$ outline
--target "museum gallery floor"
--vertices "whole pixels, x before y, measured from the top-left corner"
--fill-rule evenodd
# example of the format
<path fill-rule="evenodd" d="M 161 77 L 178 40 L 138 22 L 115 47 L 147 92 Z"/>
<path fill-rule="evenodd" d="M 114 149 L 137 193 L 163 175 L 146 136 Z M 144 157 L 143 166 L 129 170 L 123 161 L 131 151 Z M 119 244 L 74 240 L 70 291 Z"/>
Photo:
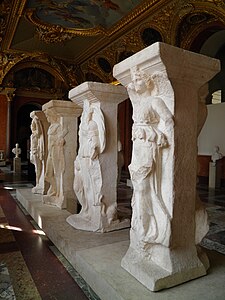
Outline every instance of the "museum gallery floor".
<path fill-rule="evenodd" d="M 1 245 L 0 250 L 0 297 L 7 299 L 100 299 L 93 290 L 83 279 L 37 225 L 27 212 L 16 199 L 16 189 L 25 190 L 30 189 L 33 185 L 25 178 L 12 176 L 10 173 L 4 174 L 0 189 L 1 220 L 0 225 L 0 241 Z M 121 297 L 121 299 L 137 299 L 139 292 L 139 298 L 144 299 L 176 299 L 223 299 L 225 296 L 225 291 L 222 283 L 225 279 L 225 241 L 224 237 L 225 227 L 225 190 L 208 190 L 206 186 L 199 186 L 198 188 L 201 199 L 205 204 L 209 215 L 210 225 L 210 230 L 201 245 L 206 248 L 210 259 L 211 265 L 208 276 L 206 276 L 182 285 L 156 293 L 150 292 L 139 283 L 135 286 L 130 286 L 126 292 Z M 126 178 L 123 177 L 118 187 L 118 207 L 120 214 L 127 217 L 131 215 L 130 201 L 132 190 L 126 186 Z M 101 254 L 104 247 L 111 251 L 118 244 L 125 248 L 128 230 L 122 230 L 116 235 L 122 237 L 123 241 L 114 238 L 113 242 L 107 241 L 102 242 L 102 247 L 92 247 L 93 253 Z M 110 299 L 107 295 L 108 291 L 103 288 L 103 293 L 100 298 Z M 84 250 L 84 257 L 88 259 L 91 249 Z M 103 235 L 105 240 L 113 233 L 107 233 Z M 114 271 L 118 273 L 118 270 L 112 268 L 112 276 L 116 277 Z M 127 288 L 129 284 L 124 278 L 123 285 Z M 112 299 L 119 295 L 120 291 L 116 291 Z M 130 283 L 133 284 L 136 279 L 132 279 Z M 96 256 L 96 263 L 100 258 Z M 103 263 L 107 263 L 102 256 Z M 94 283 L 93 289 L 98 284 Z M 129 293 L 133 297 L 129 298 Z M 100 277 L 97 281 L 101 281 Z M 89 270 L 90 273 L 94 271 Z"/>

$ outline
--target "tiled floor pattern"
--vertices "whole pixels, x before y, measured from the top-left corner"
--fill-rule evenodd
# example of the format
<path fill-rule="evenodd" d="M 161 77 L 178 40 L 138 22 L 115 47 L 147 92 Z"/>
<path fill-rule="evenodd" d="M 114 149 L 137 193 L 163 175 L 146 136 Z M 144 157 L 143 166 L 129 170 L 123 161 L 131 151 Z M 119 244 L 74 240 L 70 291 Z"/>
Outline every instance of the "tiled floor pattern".
<path fill-rule="evenodd" d="M 15 294 L 16 299 L 20 300 L 57 299 L 75 299 L 79 300 L 92 299 L 99 299 L 94 293 L 91 295 L 92 290 L 86 287 L 82 290 L 70 274 L 65 267 L 66 263 L 62 264 L 53 251 L 54 246 L 51 242 L 41 231 L 30 216 L 23 210 L 22 212 L 13 198 L 4 188 L 0 186 L 0 202 L 1 208 L 0 227 L 0 262 L 7 268 Z M 6 186 L 9 187 L 10 183 L 6 182 Z M 26 182 L 22 187 L 27 187 Z M 16 190 L 12 190 L 13 195 Z M 2 269 L 4 275 L 5 270 Z M 10 186 L 13 187 L 13 182 Z M 81 286 L 84 287 L 84 282 Z"/>
<path fill-rule="evenodd" d="M 28 269 L 18 245 L 14 236 L 13 230 L 17 230 L 20 228 L 10 226 L 7 219 L 4 214 L 3 210 L 0 206 L 1 219 L 0 217 L 0 231 L 1 235 L 0 242 L 0 261 L 3 267 L 0 274 L 1 281 L 0 282 L 1 291 L 4 296 L 2 299 L 7 299 L 6 297 L 7 293 L 5 283 L 6 274 L 8 273 L 8 278 L 9 292 L 11 292 L 11 298 L 10 298 L 10 294 L 8 299 L 36 299 L 41 299 L 34 282 Z M 0 200 L 2 200 L 2 194 Z"/>
<path fill-rule="evenodd" d="M 9 274 L 7 266 L 3 263 L 0 263 L 0 299 L 7 299 L 12 300 L 16 299 L 13 287 Z"/>
<path fill-rule="evenodd" d="M 7 220 L 1 207 L 0 208 L 0 222 L 1 226 L 0 230 L 1 234 L 0 243 L 0 299 L 20 299 L 24 300 L 49 299 L 83 299 L 100 300 L 97 296 L 65 258 L 49 240 L 45 235 L 38 235 L 38 243 L 31 242 L 29 248 L 22 251 L 19 246 L 27 242 L 27 234 L 22 238 L 17 237 L 22 234 L 15 230 L 7 230 Z M 225 190 L 208 190 L 208 188 L 200 185 L 198 189 L 200 197 L 205 204 L 209 215 L 210 229 L 208 233 L 202 242 L 202 246 L 211 250 L 215 250 L 225 255 Z M 47 277 L 51 277 L 46 266 L 43 270 L 43 260 L 35 261 L 35 249 L 39 247 L 42 248 L 44 244 L 53 254 L 53 264 L 60 263 L 60 271 L 62 274 L 57 273 L 57 278 L 59 274 L 65 279 L 65 272 L 82 290 L 81 294 L 76 294 L 77 290 L 70 287 L 72 283 L 68 279 L 64 282 L 56 280 L 55 276 L 49 281 Z M 9 189 L 12 198 L 14 198 L 15 210 L 20 212 L 29 222 L 32 228 L 37 230 L 37 232 L 41 232 L 38 226 L 16 199 L 16 188 L 23 188 L 32 187 L 32 184 L 24 179 L 20 181 L 20 178 L 11 180 L 9 175 L 9 181 L 4 181 L 4 186 Z M 131 217 L 131 211 L 130 200 L 132 196 L 132 190 L 126 186 L 125 181 L 118 185 L 118 212 L 121 217 Z M 0 204 L 3 199 L 1 192 L 0 194 Z M 49 261 L 44 260 L 44 264 L 49 264 Z M 46 283 L 42 281 L 46 278 Z M 25 231 L 27 225 L 25 223 Z"/>

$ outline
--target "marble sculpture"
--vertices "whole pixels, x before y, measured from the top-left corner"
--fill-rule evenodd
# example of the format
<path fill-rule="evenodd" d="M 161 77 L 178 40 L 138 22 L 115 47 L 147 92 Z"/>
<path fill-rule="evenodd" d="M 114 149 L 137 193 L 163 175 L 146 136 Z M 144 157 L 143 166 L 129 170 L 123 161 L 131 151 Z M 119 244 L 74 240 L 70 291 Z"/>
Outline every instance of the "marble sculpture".
<path fill-rule="evenodd" d="M 62 175 L 65 170 L 64 148 L 65 140 L 65 136 L 67 133 L 67 131 L 63 130 L 60 121 L 60 117 L 48 108 L 45 112 L 47 119 L 50 124 L 47 134 L 48 134 L 48 154 L 47 158 L 45 175 L 45 179 L 49 184 L 49 188 L 47 194 L 44 198 L 44 203 L 49 204 L 53 204 L 58 202 L 62 203 L 64 198 L 62 188 Z"/>
<path fill-rule="evenodd" d="M 105 232 L 120 229 L 125 227 L 129 227 L 130 223 L 127 219 L 123 220 L 119 219 L 117 212 L 117 182 L 118 172 L 117 163 L 118 159 L 117 134 L 117 107 L 119 103 L 127 98 L 127 93 L 124 87 L 118 87 L 107 84 L 90 82 L 86 82 L 71 90 L 69 94 L 70 99 L 79 105 L 83 105 L 83 111 L 79 131 L 79 149 L 74 165 L 74 190 L 78 200 L 81 205 L 81 211 L 77 214 L 72 215 L 67 218 L 67 222 L 75 228 L 89 231 L 100 232 Z"/>
<path fill-rule="evenodd" d="M 15 148 L 12 149 L 12 151 L 15 155 L 15 157 L 13 159 L 13 172 L 16 173 L 21 173 L 21 159 L 19 155 L 21 154 L 21 148 L 19 148 L 19 144 L 17 143 L 16 142 Z"/>
<path fill-rule="evenodd" d="M 36 180 L 36 186 L 32 188 L 32 192 L 35 193 L 40 194 L 44 194 L 47 190 L 47 184 L 44 177 L 46 163 L 47 141 L 47 137 L 48 123 L 46 119 L 45 114 L 41 111 L 34 111 L 29 115 L 32 119 L 31 126 L 31 131 L 32 133 L 30 139 L 30 162 L 34 164 L 35 168 Z"/>
<path fill-rule="evenodd" d="M 220 151 L 220 150 L 219 146 L 215 146 L 214 149 L 213 153 L 211 157 L 211 160 L 215 163 L 217 162 L 215 161 L 222 159 L 223 157 L 223 155 Z"/>
<path fill-rule="evenodd" d="M 99 103 L 90 104 L 85 100 L 82 114 L 79 132 L 79 137 L 80 147 L 74 165 L 75 172 L 74 185 L 74 190 L 82 207 L 79 217 L 87 220 L 91 219 L 93 212 L 92 207 L 100 205 L 102 198 L 101 189 L 102 191 L 102 173 L 99 159 L 99 155 L 104 151 L 106 142 L 104 117 L 100 108 Z"/>
<path fill-rule="evenodd" d="M 133 187 L 132 208 L 132 217 L 130 233 L 130 245 L 120 265 L 153 292 L 205 275 L 209 265 L 207 257 L 199 245 L 202 238 L 207 231 L 207 215 L 204 209 L 197 204 L 196 189 L 197 161 L 197 136 L 204 123 L 203 111 L 200 107 L 199 91 L 219 70 L 219 61 L 162 43 L 155 43 L 114 66 L 113 74 L 127 89 L 133 108 L 133 121 L 132 134 L 133 146 L 131 163 L 129 169 Z M 203 120 L 198 121 L 199 115 Z"/>
<path fill-rule="evenodd" d="M 19 158 L 19 156 L 21 153 L 21 148 L 19 148 L 19 144 L 17 142 L 15 145 L 15 148 L 12 149 L 12 151 L 15 156 L 14 158 Z"/>
<path fill-rule="evenodd" d="M 45 174 L 45 179 L 50 185 L 46 195 L 43 196 L 43 203 L 59 207 L 61 209 L 66 209 L 71 213 L 77 212 L 77 200 L 73 189 L 74 173 L 73 163 L 76 157 L 77 151 L 77 137 L 78 117 L 81 115 L 82 109 L 74 103 L 70 101 L 56 100 L 52 100 L 43 105 L 42 109 L 46 116 L 49 123 L 49 127 L 47 132 L 48 138 L 48 153 Z"/>

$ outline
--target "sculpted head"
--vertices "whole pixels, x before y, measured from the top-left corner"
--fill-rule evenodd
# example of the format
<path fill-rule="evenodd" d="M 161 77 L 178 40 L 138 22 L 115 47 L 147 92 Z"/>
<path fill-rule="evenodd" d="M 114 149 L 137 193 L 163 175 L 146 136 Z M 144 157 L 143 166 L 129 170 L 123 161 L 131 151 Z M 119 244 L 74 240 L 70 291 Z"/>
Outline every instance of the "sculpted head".
<path fill-rule="evenodd" d="M 137 66 L 130 68 L 131 75 L 131 79 L 133 84 L 136 91 L 136 92 L 141 93 L 145 92 L 147 90 L 153 90 L 154 88 L 154 83 L 150 75 L 149 77 L 144 71 L 140 70 L 138 66 Z"/>
<path fill-rule="evenodd" d="M 50 109 L 46 109 L 45 114 L 48 122 L 50 123 L 54 123 L 60 121 L 57 119 L 59 119 L 58 115 L 53 111 Z"/>

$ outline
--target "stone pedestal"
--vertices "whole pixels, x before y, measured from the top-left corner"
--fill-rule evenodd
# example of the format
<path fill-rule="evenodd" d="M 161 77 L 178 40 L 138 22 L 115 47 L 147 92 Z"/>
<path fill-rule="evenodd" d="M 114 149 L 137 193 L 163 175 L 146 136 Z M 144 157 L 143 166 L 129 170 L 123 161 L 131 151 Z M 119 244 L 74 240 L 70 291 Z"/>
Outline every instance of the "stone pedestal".
<path fill-rule="evenodd" d="M 209 188 L 215 188 L 216 184 L 216 163 L 212 162 L 210 162 L 209 165 Z"/>
<path fill-rule="evenodd" d="M 104 232 L 123 228 L 131 226 L 129 220 L 119 220 L 117 216 L 117 182 L 118 170 L 117 163 L 118 159 L 117 114 L 117 107 L 119 103 L 127 99 L 128 96 L 125 88 L 120 86 L 115 86 L 108 84 L 90 82 L 86 82 L 69 91 L 69 98 L 78 105 L 83 106 L 83 110 L 79 132 L 79 144 L 80 146 L 75 164 L 75 177 L 74 186 L 78 199 L 82 206 L 81 212 L 76 215 L 72 215 L 67 218 L 67 222 L 75 228 L 89 231 Z"/>
<path fill-rule="evenodd" d="M 134 118 L 133 149 L 131 167 L 133 179 L 134 193 L 132 202 L 133 210 L 130 237 L 130 246 L 122 261 L 122 266 L 145 286 L 151 290 L 155 291 L 173 286 L 192 279 L 205 275 L 208 265 L 206 257 L 195 243 L 195 235 L 196 219 L 195 212 L 197 161 L 197 134 L 199 89 L 215 75 L 220 69 L 219 61 L 211 58 L 161 43 L 156 43 L 114 66 L 113 74 L 128 90 L 133 106 Z M 154 148 L 154 155 L 149 157 L 149 161 L 141 154 L 146 152 L 141 145 Z M 134 110 L 140 100 L 145 110 L 140 106 L 140 111 Z M 138 175 L 138 166 L 143 163 L 143 167 L 140 171 L 140 179 Z M 148 187 L 144 192 L 141 187 L 144 184 Z M 139 161 L 137 152 L 138 146 L 140 150 Z M 140 225 L 140 231 L 134 230 Z M 146 141 L 145 133 L 149 139 Z M 144 96 L 150 93 L 150 97 Z M 148 153 L 152 155 L 152 149 Z M 133 169 L 137 165 L 137 170 Z"/>
<path fill-rule="evenodd" d="M 19 157 L 14 157 L 13 160 L 13 172 L 16 173 L 21 173 L 21 158 Z"/>
<path fill-rule="evenodd" d="M 220 188 L 221 184 L 222 168 L 222 160 L 218 160 L 215 162 L 210 162 L 209 165 L 209 188 Z"/>
<path fill-rule="evenodd" d="M 32 119 L 31 126 L 31 130 L 32 132 L 30 140 L 30 161 L 35 165 L 36 181 L 36 185 L 32 189 L 32 193 L 42 194 L 46 194 L 49 187 L 49 183 L 45 180 L 44 176 L 46 168 L 47 157 L 48 151 L 48 140 L 47 133 L 49 126 L 49 124 L 43 111 L 34 111 L 29 115 Z"/>
<path fill-rule="evenodd" d="M 74 103 L 68 101 L 56 100 L 52 100 L 42 106 L 42 109 L 46 115 L 50 125 L 48 131 L 48 155 L 46 168 L 45 179 L 49 178 L 50 183 L 50 187 L 46 195 L 43 196 L 43 203 L 56 206 L 62 209 L 64 208 L 74 214 L 77 210 L 77 201 L 73 189 L 74 171 L 73 164 L 76 157 L 77 147 L 77 130 L 78 118 L 83 110 Z"/>

